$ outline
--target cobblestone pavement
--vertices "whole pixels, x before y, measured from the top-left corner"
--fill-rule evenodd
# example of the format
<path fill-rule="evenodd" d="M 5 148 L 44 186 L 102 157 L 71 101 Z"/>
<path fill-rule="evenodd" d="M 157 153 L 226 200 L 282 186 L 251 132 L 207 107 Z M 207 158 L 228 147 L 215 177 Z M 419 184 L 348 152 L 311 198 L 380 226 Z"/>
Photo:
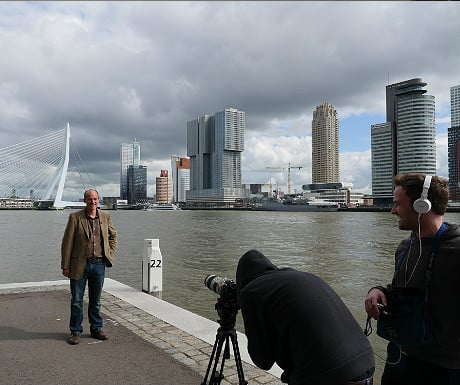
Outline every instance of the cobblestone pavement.
<path fill-rule="evenodd" d="M 102 298 L 102 312 L 112 320 L 117 322 L 126 327 L 134 333 L 165 351 L 174 359 L 179 361 L 189 367 L 193 370 L 203 375 L 203 381 L 208 366 L 213 347 L 207 343 L 183 331 L 178 329 L 151 315 L 109 294 L 104 292 Z M 282 383 L 278 378 L 264 371 L 242 361 L 244 377 L 249 385 L 281 385 Z M 223 371 L 224 377 L 221 382 L 222 385 L 240 385 L 235 361 L 232 354 L 230 359 L 225 359 Z M 221 360 L 219 360 L 218 371 L 219 369 Z"/>

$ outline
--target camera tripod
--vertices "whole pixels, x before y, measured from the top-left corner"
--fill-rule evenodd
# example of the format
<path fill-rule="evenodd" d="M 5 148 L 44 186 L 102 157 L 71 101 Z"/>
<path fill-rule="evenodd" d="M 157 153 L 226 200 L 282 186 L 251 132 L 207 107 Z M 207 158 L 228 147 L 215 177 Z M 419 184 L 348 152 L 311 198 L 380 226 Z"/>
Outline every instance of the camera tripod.
<path fill-rule="evenodd" d="M 236 315 L 238 310 L 238 306 L 229 306 L 226 304 L 218 301 L 216 305 L 220 318 L 218 321 L 221 326 L 217 330 L 216 338 L 204 379 L 201 385 L 219 385 L 224 377 L 223 371 L 225 360 L 230 358 L 230 339 L 232 344 L 235 362 L 239 381 L 239 385 L 247 385 L 248 383 L 244 378 L 243 369 L 237 339 L 237 334 L 235 328 Z M 222 347 L 224 350 L 219 371 L 217 371 L 220 356 L 222 352 Z M 209 375 L 209 384 L 207 381 Z M 210 374 L 211 368 L 212 366 L 212 371 Z"/>

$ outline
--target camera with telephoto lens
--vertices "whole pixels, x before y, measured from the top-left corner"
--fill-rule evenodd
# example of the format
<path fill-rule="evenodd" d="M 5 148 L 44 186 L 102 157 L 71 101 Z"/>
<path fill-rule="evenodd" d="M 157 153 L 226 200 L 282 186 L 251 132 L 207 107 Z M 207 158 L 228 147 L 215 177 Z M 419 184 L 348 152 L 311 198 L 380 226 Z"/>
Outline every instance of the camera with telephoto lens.
<path fill-rule="evenodd" d="M 226 302 L 237 302 L 236 295 L 236 285 L 234 281 L 230 279 L 217 276 L 212 274 L 205 277 L 204 282 L 207 287 L 223 298 Z"/>
<path fill-rule="evenodd" d="M 224 364 L 225 360 L 230 358 L 230 346 L 233 346 L 233 350 L 235 363 L 239 381 L 239 385 L 248 385 L 248 383 L 244 378 L 243 368 L 237 340 L 237 333 L 235 329 L 236 317 L 240 307 L 238 303 L 236 283 L 230 279 L 217 276 L 212 274 L 206 276 L 204 280 L 205 286 L 215 293 L 219 295 L 215 307 L 219 316 L 217 321 L 220 325 L 216 335 L 216 340 L 212 352 L 204 379 L 201 385 L 219 385 L 224 377 L 223 372 Z M 223 347 L 223 357 L 220 366 L 219 372 L 218 367 L 219 357 L 222 352 Z M 210 376 L 210 382 L 208 383 L 208 376 Z"/>
<path fill-rule="evenodd" d="M 204 280 L 205 286 L 220 296 L 217 301 L 215 308 L 217 311 L 220 318 L 219 322 L 223 327 L 234 328 L 237 313 L 240 308 L 237 299 L 236 284 L 232 279 L 224 278 L 211 274 L 206 276 Z"/>

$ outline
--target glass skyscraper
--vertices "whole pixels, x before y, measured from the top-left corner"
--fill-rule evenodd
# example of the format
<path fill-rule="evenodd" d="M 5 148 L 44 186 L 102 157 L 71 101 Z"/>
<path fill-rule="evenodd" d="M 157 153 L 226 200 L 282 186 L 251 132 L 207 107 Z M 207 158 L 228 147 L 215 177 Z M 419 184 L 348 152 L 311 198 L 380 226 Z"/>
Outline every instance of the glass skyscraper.
<path fill-rule="evenodd" d="M 120 149 L 120 199 L 128 199 L 128 167 L 133 165 L 136 169 L 140 164 L 140 144 L 135 141 L 132 143 L 122 143 Z"/>
<path fill-rule="evenodd" d="M 137 165 L 139 166 L 129 165 L 127 171 L 127 199 L 129 204 L 138 203 L 145 203 L 147 199 L 147 166 Z"/>
<path fill-rule="evenodd" d="M 232 108 L 228 108 L 213 115 L 205 115 L 187 123 L 187 155 L 190 159 L 190 188 L 187 192 L 186 197 L 187 204 L 223 205 L 234 203 L 236 199 L 244 197 L 245 193 L 241 183 L 241 154 L 244 149 L 245 112 Z"/>
<path fill-rule="evenodd" d="M 435 109 L 435 97 L 430 95 L 425 95 L 427 91 L 423 88 L 428 84 L 423 82 L 420 78 L 417 78 L 386 86 L 386 123 L 371 125 L 372 177 L 372 193 L 374 197 L 374 203 L 386 205 L 392 203 L 393 185 L 393 177 L 399 173 L 422 173 L 434 175 L 436 171 Z"/>
<path fill-rule="evenodd" d="M 372 151 L 371 155 L 372 173 L 372 188 L 373 196 L 375 197 L 388 195 L 388 192 L 393 190 L 394 163 L 393 156 L 394 131 L 392 128 L 392 124 L 388 122 L 374 125 L 371 126 L 371 145 Z"/>

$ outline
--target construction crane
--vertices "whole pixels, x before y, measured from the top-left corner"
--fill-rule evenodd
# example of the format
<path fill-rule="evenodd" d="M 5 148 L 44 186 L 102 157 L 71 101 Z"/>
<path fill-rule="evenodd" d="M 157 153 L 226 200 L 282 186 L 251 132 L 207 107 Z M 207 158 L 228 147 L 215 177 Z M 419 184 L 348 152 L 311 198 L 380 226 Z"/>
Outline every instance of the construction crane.
<path fill-rule="evenodd" d="M 268 197 L 269 199 L 273 198 L 273 182 L 271 177 L 268 182 L 262 184 L 262 185 L 267 186 L 269 186 Z M 275 183 L 276 187 L 278 185 L 276 181 Z"/>
<path fill-rule="evenodd" d="M 299 170 L 304 167 L 300 165 L 291 165 L 290 161 L 287 166 L 285 165 L 281 165 L 277 166 L 265 167 L 268 169 L 280 169 L 284 170 L 287 169 L 288 171 L 288 194 L 291 194 L 291 170 L 292 168 L 299 169 Z"/>

